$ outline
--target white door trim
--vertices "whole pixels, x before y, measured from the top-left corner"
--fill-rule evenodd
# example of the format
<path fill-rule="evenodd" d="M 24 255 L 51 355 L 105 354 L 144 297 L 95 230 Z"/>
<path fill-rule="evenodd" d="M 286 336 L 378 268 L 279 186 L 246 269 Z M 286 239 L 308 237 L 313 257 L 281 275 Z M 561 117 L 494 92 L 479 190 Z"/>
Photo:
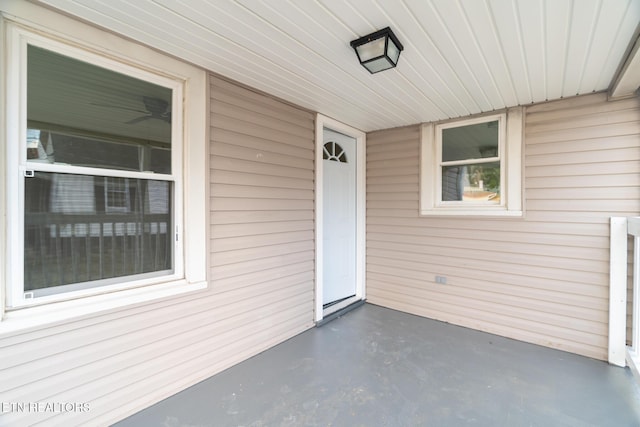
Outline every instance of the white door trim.
<path fill-rule="evenodd" d="M 315 247 L 316 251 L 315 286 L 315 321 L 320 322 L 326 314 L 323 309 L 323 292 L 322 288 L 323 278 L 323 156 L 323 131 L 325 127 L 348 136 L 353 137 L 356 141 L 357 154 L 356 165 L 356 297 L 345 302 L 346 304 L 365 299 L 366 295 L 365 282 L 365 257 L 366 245 L 365 236 L 366 202 L 366 133 L 318 113 L 316 117 L 315 172 Z M 342 305 L 338 304 L 332 307 L 333 311 L 340 309 Z"/>

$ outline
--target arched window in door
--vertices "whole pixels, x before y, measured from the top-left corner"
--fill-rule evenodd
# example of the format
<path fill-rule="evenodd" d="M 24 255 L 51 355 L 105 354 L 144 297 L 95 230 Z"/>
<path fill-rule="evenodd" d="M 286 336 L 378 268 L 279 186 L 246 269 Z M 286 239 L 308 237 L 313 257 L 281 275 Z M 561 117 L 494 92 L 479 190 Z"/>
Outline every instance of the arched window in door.
<path fill-rule="evenodd" d="M 327 160 L 340 162 L 344 163 L 348 163 L 346 154 L 342 147 L 335 142 L 331 141 L 325 144 L 323 148 L 323 159 Z"/>

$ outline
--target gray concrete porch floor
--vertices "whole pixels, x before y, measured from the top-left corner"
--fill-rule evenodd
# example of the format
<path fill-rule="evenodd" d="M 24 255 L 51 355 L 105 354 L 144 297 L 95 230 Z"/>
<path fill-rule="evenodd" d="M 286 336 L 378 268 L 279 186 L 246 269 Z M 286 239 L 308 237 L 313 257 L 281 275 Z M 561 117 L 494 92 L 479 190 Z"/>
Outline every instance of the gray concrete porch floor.
<path fill-rule="evenodd" d="M 427 319 L 369 304 L 365 305 L 318 328 L 314 328 L 185 390 L 116 424 L 120 427 L 133 426 L 193 427 L 203 426 L 510 426 L 640 426 L 640 389 L 629 370 L 611 366 L 604 362 Z"/>

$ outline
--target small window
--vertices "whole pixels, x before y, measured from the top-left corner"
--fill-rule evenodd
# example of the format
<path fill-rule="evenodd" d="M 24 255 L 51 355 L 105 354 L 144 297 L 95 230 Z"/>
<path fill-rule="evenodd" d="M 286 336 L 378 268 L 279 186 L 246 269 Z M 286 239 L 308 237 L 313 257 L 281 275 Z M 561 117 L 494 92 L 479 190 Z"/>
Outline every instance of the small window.
<path fill-rule="evenodd" d="M 465 120 L 436 124 L 422 125 L 421 183 L 421 214 L 426 215 L 522 215 L 521 176 L 522 113 L 520 109 L 513 109 L 506 113 Z"/>
<path fill-rule="evenodd" d="M 323 153 L 323 159 L 333 161 L 344 163 L 348 163 L 346 154 L 344 150 L 338 143 L 331 141 L 324 144 Z"/>
<path fill-rule="evenodd" d="M 104 187 L 105 189 L 105 213 L 125 213 L 131 211 L 129 183 L 129 178 L 123 178 L 105 177 Z"/>

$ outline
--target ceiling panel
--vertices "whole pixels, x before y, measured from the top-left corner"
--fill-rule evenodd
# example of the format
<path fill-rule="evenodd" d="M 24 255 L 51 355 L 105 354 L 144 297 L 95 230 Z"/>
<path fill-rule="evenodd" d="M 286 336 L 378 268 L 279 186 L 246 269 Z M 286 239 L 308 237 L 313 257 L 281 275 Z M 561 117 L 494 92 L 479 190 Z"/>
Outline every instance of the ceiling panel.
<path fill-rule="evenodd" d="M 571 15 L 574 3 L 570 0 L 558 0 L 552 8 L 545 7 L 544 20 L 545 18 L 544 45 L 545 47 L 543 60 L 545 64 L 545 86 L 544 99 L 555 99 L 560 98 L 563 94 L 564 79 L 566 71 L 567 61 L 568 38 L 571 27 Z"/>
<path fill-rule="evenodd" d="M 486 12 L 486 8 L 482 2 L 475 2 L 476 5 L 480 5 L 481 9 L 474 11 L 481 14 L 479 17 L 470 14 L 459 3 L 457 7 L 451 7 L 451 3 L 439 2 L 435 4 L 439 21 L 447 38 L 449 38 L 452 47 L 455 51 L 465 75 L 462 79 L 479 86 L 481 95 L 478 101 L 484 111 L 504 107 L 504 101 L 496 81 L 489 67 L 489 63 L 497 62 L 493 53 L 496 46 L 491 42 L 491 49 L 482 49 L 478 39 L 471 24 L 474 21 L 478 22 L 480 28 L 490 28 L 490 23 Z M 449 28 L 446 22 L 459 22 L 459 25 Z M 469 16 L 474 16 L 474 20 L 469 20 Z"/>
<path fill-rule="evenodd" d="M 501 44 L 496 30 L 494 17 L 485 2 L 465 2 L 463 5 L 465 16 L 469 23 L 469 27 L 473 38 L 478 47 L 479 53 L 490 77 L 484 81 L 485 85 L 495 86 L 500 98 L 497 105 L 518 105 L 517 93 L 507 64 L 504 58 L 504 50 Z"/>
<path fill-rule="evenodd" d="M 275 63 L 278 67 L 283 68 L 285 73 L 293 73 L 292 79 L 298 76 L 304 76 L 306 89 L 310 89 L 312 94 L 317 92 L 322 100 L 327 92 L 324 86 L 327 81 L 333 81 L 332 93 L 338 92 L 341 104 L 350 105 L 353 109 L 358 109 L 359 97 L 350 89 L 355 85 L 361 86 L 362 90 L 369 90 L 366 85 L 354 78 L 346 79 L 334 79 L 332 64 L 320 54 L 309 49 L 303 44 L 280 31 L 273 31 L 271 25 L 266 22 L 263 17 L 250 13 L 244 15 L 245 19 L 238 19 L 240 5 L 235 4 L 236 11 L 229 7 L 222 8 L 212 4 L 206 5 L 197 9 L 188 4 L 177 4 L 173 1 L 165 0 L 159 2 L 167 6 L 172 5 L 174 9 L 203 28 L 215 27 L 218 34 L 228 40 L 232 40 L 236 43 L 240 43 L 255 54 L 267 61 Z M 226 16 L 223 25 L 210 17 L 215 16 L 219 19 L 220 15 Z M 296 61 L 291 61 L 292 57 L 301 50 L 306 51 L 305 55 L 299 55 Z M 265 33 L 270 33 L 269 42 L 265 43 Z M 381 119 L 383 113 L 379 113 L 372 119 Z M 314 70 L 311 74 L 308 70 Z"/>
<path fill-rule="evenodd" d="M 252 11 L 257 13 L 273 27 L 288 29 L 287 36 L 292 41 L 287 61 L 295 63 L 306 57 L 316 57 L 320 59 L 316 65 L 306 68 L 306 79 L 317 80 L 318 84 L 328 87 L 338 96 L 351 96 L 349 103 L 362 104 L 365 98 L 371 104 L 390 102 L 395 102 L 398 108 L 390 113 L 397 120 L 412 114 L 411 102 L 403 103 L 403 98 L 395 82 L 391 85 L 382 85 L 376 81 L 368 82 L 358 78 L 360 65 L 353 63 L 353 51 L 341 49 L 345 39 L 338 33 L 348 33 L 347 29 L 336 27 L 336 20 L 328 14 L 324 8 L 312 9 L 308 7 L 302 10 L 284 0 L 259 3 L 254 1 L 244 2 L 252 5 Z M 382 111 L 375 111 L 373 119 L 386 121 L 388 116 Z M 263 33 L 259 39 L 262 44 L 271 44 L 271 38 L 265 38 Z M 341 51 L 341 56 L 335 53 Z M 334 25 L 329 27 L 325 23 Z M 285 8 L 287 12 L 280 11 Z"/>
<path fill-rule="evenodd" d="M 96 24 L 230 78 L 301 106 L 324 114 L 366 131 L 445 119 L 607 89 L 640 22 L 640 0 L 213 0 L 41 0 L 44 4 Z M 372 75 L 359 65 L 349 41 L 390 25 L 405 47 L 397 68 Z"/>
<path fill-rule="evenodd" d="M 531 99 L 535 102 L 546 100 L 546 81 L 547 75 L 546 71 L 545 32 L 544 3 L 527 1 L 519 1 L 514 3 L 514 14 L 517 25 L 517 30 L 520 35 L 520 43 L 522 55 L 522 59 L 531 95 Z"/>
<path fill-rule="evenodd" d="M 571 29 L 569 36 L 567 51 L 567 63 L 565 77 L 563 84 L 563 96 L 580 94 L 579 88 L 585 71 L 589 54 L 589 46 L 593 43 L 594 29 L 597 19 L 597 14 L 601 6 L 599 0 L 587 0 L 573 5 L 572 16 L 570 21 Z M 614 27 L 609 30 L 614 31 Z"/>

